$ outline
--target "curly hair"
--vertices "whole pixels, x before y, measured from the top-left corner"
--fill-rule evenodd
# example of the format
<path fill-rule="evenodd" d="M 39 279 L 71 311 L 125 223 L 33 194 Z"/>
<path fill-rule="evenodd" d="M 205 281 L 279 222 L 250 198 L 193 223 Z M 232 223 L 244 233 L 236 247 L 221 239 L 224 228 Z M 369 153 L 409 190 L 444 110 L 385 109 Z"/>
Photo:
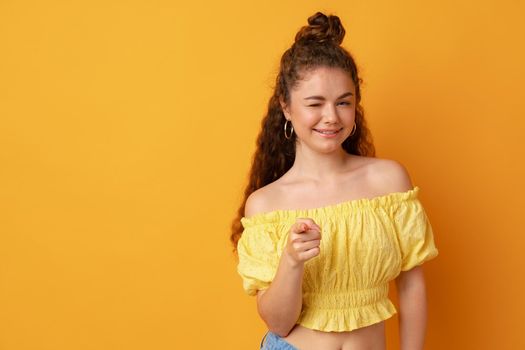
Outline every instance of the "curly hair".
<path fill-rule="evenodd" d="M 356 132 L 343 141 L 342 148 L 350 154 L 375 157 L 375 148 L 364 118 L 364 111 L 360 103 L 361 96 L 360 89 L 361 80 L 358 75 L 358 70 L 351 54 L 341 46 L 345 33 L 339 17 L 333 15 L 327 16 L 319 11 L 308 18 L 308 25 L 300 28 L 295 37 L 295 41 L 291 47 L 285 51 L 281 58 L 273 94 L 269 100 L 267 112 L 261 123 L 261 129 L 256 141 L 256 150 L 253 156 L 248 183 L 245 189 L 242 203 L 231 225 L 231 233 L 230 240 L 233 245 L 233 252 L 237 254 L 237 243 L 242 234 L 243 228 L 240 220 L 244 215 L 246 201 L 250 194 L 260 188 L 278 179 L 290 169 L 294 162 L 296 137 L 294 132 L 291 139 L 285 139 L 283 132 L 285 119 L 280 102 L 280 98 L 288 105 L 290 101 L 290 91 L 304 78 L 305 74 L 319 67 L 341 68 L 350 75 L 355 86 L 356 98 L 356 105 L 355 118 Z"/>

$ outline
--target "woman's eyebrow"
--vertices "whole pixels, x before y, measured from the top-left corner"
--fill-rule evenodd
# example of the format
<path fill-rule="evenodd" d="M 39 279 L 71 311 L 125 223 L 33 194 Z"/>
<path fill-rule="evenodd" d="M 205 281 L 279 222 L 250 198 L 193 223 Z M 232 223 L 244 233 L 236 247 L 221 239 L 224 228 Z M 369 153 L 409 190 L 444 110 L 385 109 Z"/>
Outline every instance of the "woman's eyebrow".
<path fill-rule="evenodd" d="M 317 96 L 311 96 L 304 98 L 305 100 L 312 99 L 324 100 L 326 99 L 322 96 L 315 95 Z M 340 99 L 349 96 L 353 95 L 353 93 L 351 92 L 347 92 L 345 93 L 336 99 Z"/>

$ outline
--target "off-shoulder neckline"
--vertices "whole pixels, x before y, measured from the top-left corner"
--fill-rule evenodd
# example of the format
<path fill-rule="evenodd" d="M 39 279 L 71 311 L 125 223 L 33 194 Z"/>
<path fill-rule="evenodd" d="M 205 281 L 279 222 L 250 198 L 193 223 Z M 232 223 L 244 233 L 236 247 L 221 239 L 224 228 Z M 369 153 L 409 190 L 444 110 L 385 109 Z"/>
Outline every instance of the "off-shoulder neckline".
<path fill-rule="evenodd" d="M 296 209 L 278 209 L 270 211 L 258 213 L 248 217 L 242 217 L 241 222 L 244 227 L 260 223 L 273 222 L 280 219 L 284 219 L 294 217 L 307 217 L 331 214 L 339 212 L 343 209 L 353 208 L 374 207 L 381 205 L 389 204 L 410 199 L 417 198 L 420 189 L 419 186 L 414 186 L 413 188 L 403 192 L 399 191 L 369 198 L 358 198 L 314 208 Z"/>

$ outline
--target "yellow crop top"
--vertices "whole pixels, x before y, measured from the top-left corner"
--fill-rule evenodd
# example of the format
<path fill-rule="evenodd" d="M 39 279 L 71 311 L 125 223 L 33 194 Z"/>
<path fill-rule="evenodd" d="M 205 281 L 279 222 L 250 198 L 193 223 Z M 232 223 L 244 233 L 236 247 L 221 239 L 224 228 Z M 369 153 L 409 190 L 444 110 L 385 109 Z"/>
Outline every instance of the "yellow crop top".
<path fill-rule="evenodd" d="M 319 255 L 305 262 L 302 288 L 303 302 L 301 313 L 296 323 L 308 328 L 323 331 L 349 331 L 388 319 L 398 311 L 388 297 L 389 281 L 396 278 L 399 274 L 437 256 L 438 251 L 434 243 L 433 230 L 422 205 L 418 198 L 419 186 L 405 192 L 396 192 L 377 197 L 357 199 L 313 209 L 285 210 L 276 210 L 241 218 L 244 231 L 238 242 L 239 262 L 236 269 L 242 278 L 243 288 L 248 295 L 253 296 L 260 290 L 268 288 L 276 273 L 280 257 L 287 240 L 289 229 L 298 217 L 310 217 L 322 228 Z"/>

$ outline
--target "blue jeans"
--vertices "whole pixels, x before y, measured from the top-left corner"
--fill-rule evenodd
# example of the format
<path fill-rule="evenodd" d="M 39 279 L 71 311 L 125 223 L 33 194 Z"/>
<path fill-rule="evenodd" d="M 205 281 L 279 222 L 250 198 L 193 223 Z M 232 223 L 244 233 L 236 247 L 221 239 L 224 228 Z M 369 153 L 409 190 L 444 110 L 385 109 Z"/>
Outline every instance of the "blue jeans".
<path fill-rule="evenodd" d="M 260 345 L 260 349 L 267 350 L 298 350 L 298 349 L 286 341 L 281 337 L 275 333 L 268 331 L 264 336 L 262 340 Z"/>

